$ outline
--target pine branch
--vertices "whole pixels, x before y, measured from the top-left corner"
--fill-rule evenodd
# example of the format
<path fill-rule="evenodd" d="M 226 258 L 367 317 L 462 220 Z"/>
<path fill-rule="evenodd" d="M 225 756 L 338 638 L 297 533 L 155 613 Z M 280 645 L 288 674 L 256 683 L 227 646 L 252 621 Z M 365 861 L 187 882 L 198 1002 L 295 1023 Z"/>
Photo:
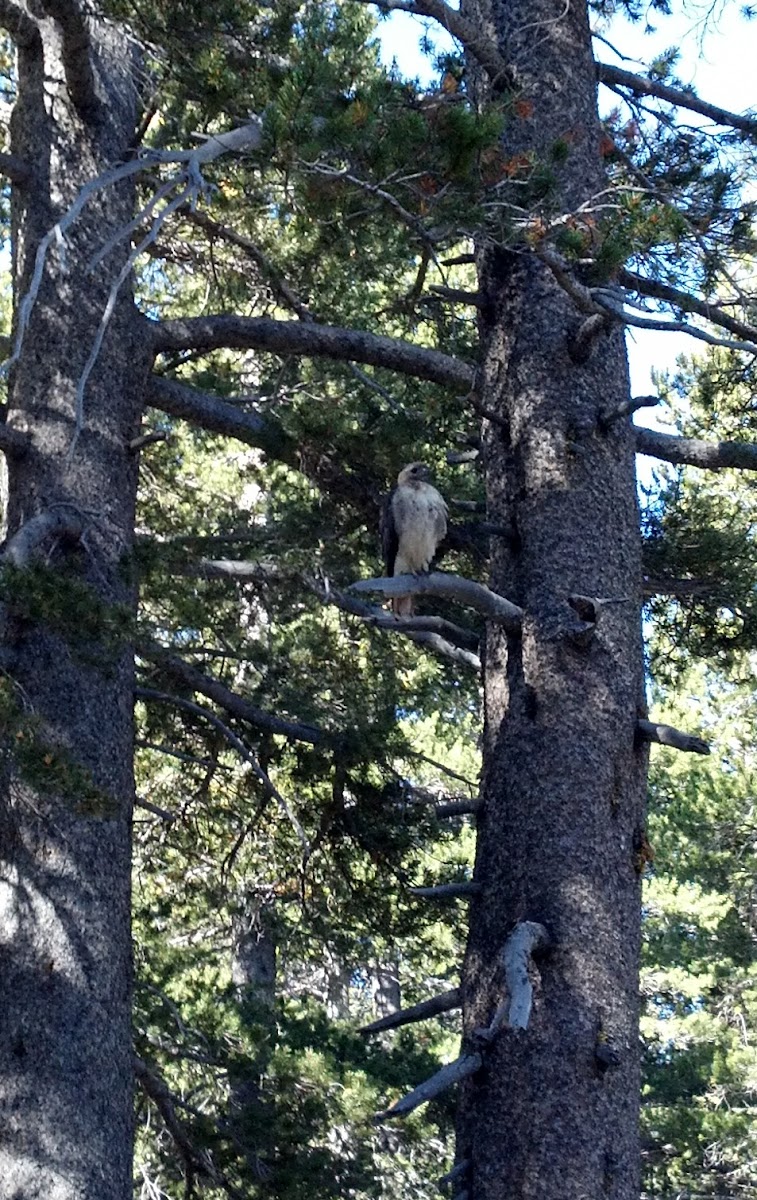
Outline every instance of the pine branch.
<path fill-rule="evenodd" d="M 732 468 L 755 471 L 757 467 L 757 445 L 749 443 L 729 442 L 711 442 L 662 433 L 638 426 L 635 430 L 637 452 L 673 463 L 690 465 L 713 470 Z"/>
<path fill-rule="evenodd" d="M 268 457 L 296 468 L 299 462 L 297 444 L 274 417 L 261 414 L 248 408 L 244 409 L 176 380 L 153 375 L 149 381 L 146 400 L 150 406 L 213 432 L 232 437 L 262 450 Z"/>
<path fill-rule="evenodd" d="M 682 751 L 706 755 L 710 755 L 710 747 L 704 740 L 694 735 L 687 734 L 673 727 L 647 720 L 639 719 L 637 723 L 637 735 L 640 740 L 665 745 Z"/>
<path fill-rule="evenodd" d="M 378 591 L 388 596 L 433 595 L 454 600 L 470 606 L 513 632 L 520 631 L 523 610 L 505 598 L 493 592 L 484 585 L 456 575 L 435 571 L 428 574 L 408 575 L 374 578 L 358 581 L 350 585 L 349 590 L 359 592 Z"/>
<path fill-rule="evenodd" d="M 453 1062 L 446 1065 L 387 1110 L 376 1115 L 375 1122 L 406 1115 L 478 1071 L 484 1063 L 482 1053 L 474 1053 L 462 1055 Z"/>
<path fill-rule="evenodd" d="M 446 1012 L 452 1011 L 462 1005 L 460 988 L 454 988 L 410 1007 L 390 1014 L 358 1029 L 359 1034 L 367 1035 L 377 1033 L 426 1020 Z"/>
<path fill-rule="evenodd" d="M 659 281 L 649 278 L 621 267 L 617 275 L 617 282 L 639 294 L 668 302 L 683 311 L 697 313 L 712 323 L 720 326 L 739 336 L 752 341 L 757 341 L 757 327 L 738 320 L 722 310 L 719 306 L 711 304 L 691 294 Z"/>
<path fill-rule="evenodd" d="M 404 11 L 414 15 L 434 19 L 457 40 L 486 71 L 492 83 L 500 87 L 513 86 L 511 68 L 500 55 L 494 41 L 481 34 L 480 28 L 443 0 L 375 0 L 378 8 L 384 12 Z M 365 4 L 374 0 L 360 0 Z"/>
<path fill-rule="evenodd" d="M 179 697 L 149 688 L 137 687 L 134 694 L 140 698 L 155 700 L 178 707 L 197 715 L 220 731 L 225 739 L 251 768 L 255 776 L 262 785 L 266 795 L 274 798 L 294 829 L 306 858 L 310 856 L 311 847 L 300 823 L 288 802 L 277 789 L 257 757 L 234 732 L 228 725 L 209 709 L 183 697 Z"/>
<path fill-rule="evenodd" d="M 714 105 L 698 98 L 694 93 L 671 87 L 659 81 L 650 80 L 609 64 L 597 63 L 597 74 L 599 82 L 615 87 L 626 87 L 636 95 L 652 96 L 706 117 L 717 124 L 729 126 L 749 134 L 757 134 L 757 118 L 746 115 L 740 115 Z"/>
<path fill-rule="evenodd" d="M 139 643 L 138 652 L 141 657 L 153 663 L 162 671 L 212 700 L 229 713 L 243 721 L 267 732 L 314 745 L 326 745 L 340 742 L 339 737 L 319 728 L 274 716 L 258 708 L 229 689 L 223 684 L 156 644 L 144 642 Z"/>
<path fill-rule="evenodd" d="M 473 382 L 474 370 L 465 363 L 435 350 L 425 349 L 405 341 L 358 330 L 306 322 L 230 316 L 217 316 L 180 319 L 151 323 L 153 348 L 156 353 L 184 350 L 206 351 L 223 348 L 247 350 L 254 349 L 280 354 L 330 358 L 341 361 L 354 361 L 384 368 L 468 392 Z"/>

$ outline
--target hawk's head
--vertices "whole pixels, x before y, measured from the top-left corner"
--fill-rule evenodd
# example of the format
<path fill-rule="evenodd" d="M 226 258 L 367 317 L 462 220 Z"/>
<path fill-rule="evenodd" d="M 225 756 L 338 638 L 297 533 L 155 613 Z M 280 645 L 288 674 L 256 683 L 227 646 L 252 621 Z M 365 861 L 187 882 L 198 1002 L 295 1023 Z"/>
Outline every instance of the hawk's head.
<path fill-rule="evenodd" d="M 431 473 L 426 464 L 418 462 L 405 466 L 400 472 L 398 476 L 398 485 L 407 485 L 420 482 L 429 482 L 431 479 Z"/>

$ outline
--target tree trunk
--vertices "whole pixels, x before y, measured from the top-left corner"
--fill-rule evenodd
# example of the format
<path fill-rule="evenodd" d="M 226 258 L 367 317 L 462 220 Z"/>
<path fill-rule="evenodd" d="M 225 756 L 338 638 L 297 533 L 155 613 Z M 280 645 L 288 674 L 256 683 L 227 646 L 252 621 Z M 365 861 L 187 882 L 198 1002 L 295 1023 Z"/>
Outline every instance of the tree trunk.
<path fill-rule="evenodd" d="M 0 1197 L 48 1200 L 124 1200 L 132 1195 L 132 1091 L 130 905 L 130 828 L 132 801 L 132 667 L 130 613 L 135 608 L 128 558 L 132 546 L 137 465 L 128 443 L 137 434 L 148 363 L 130 287 L 123 287 L 84 398 L 82 429 L 74 444 L 76 386 L 91 350 L 110 289 L 129 248 L 122 242 L 93 272 L 87 267 L 93 255 L 133 214 L 133 188 L 128 184 L 96 194 L 66 239 L 66 249 L 52 247 L 18 362 L 12 374 L 8 424 L 31 435 L 29 453 L 10 463 L 8 514 L 10 542 L 22 527 L 27 541 L 15 556 L 27 601 L 13 603 L 2 634 L 15 662 L 3 698 L 7 714 L 0 833 L 2 841 L 0 1004 L 0 1091 L 4 1130 L 0 1148 Z M 16 327 L 19 301 L 29 289 L 39 240 L 65 212 L 84 183 L 127 156 L 136 121 L 135 48 L 113 27 L 91 18 L 85 38 L 44 18 L 19 41 L 19 98 L 12 117 L 12 151 L 30 166 L 30 181 L 13 189 L 12 209 Z M 45 514 L 51 521 L 46 539 L 29 522 Z"/>
<path fill-rule="evenodd" d="M 504 1028 L 490 1046 L 482 1071 L 461 1089 L 458 1122 L 458 1159 L 469 1159 L 471 1200 L 583 1200 L 587 1197 L 629 1200 L 639 1194 L 638 962 L 640 933 L 640 883 L 633 850 L 642 830 L 646 759 L 635 743 L 635 723 L 644 700 L 640 620 L 640 544 L 631 429 L 627 419 L 602 430 L 598 413 L 628 396 L 624 338 L 618 328 L 601 335 L 587 362 L 573 362 L 568 346 L 582 316 L 534 252 L 487 248 L 480 252 L 483 402 L 496 414 L 483 428 L 490 521 L 513 531 L 512 536 L 493 539 L 492 588 L 525 609 L 522 638 L 490 624 L 486 639 L 484 768 L 475 878 L 484 888 L 471 904 L 469 939 L 462 978 L 465 1039 L 489 1023 L 504 993 L 503 946 L 515 923 L 532 920 L 545 926 L 551 945 L 531 968 L 535 999 L 527 1029 Z M 516 70 L 521 102 L 505 129 L 505 156 L 535 152 L 540 162 L 554 164 L 554 190 L 543 211 L 568 212 L 602 190 L 594 66 L 585 4 L 563 5 L 561 0 L 516 0 L 506 5 L 464 0 L 463 12 L 498 41 L 500 52 Z M 587 623 L 569 604 L 573 594 L 612 599 Z"/>

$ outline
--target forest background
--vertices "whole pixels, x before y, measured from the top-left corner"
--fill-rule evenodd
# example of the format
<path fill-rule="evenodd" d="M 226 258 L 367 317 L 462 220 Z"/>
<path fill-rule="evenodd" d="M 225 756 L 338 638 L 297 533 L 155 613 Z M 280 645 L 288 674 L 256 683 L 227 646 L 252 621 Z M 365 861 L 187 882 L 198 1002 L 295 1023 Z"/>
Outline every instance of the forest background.
<path fill-rule="evenodd" d="M 258 351 L 184 349 L 178 342 L 162 355 L 154 404 L 141 431 L 136 563 L 139 585 L 134 893 L 137 1100 L 136 1194 L 141 1197 L 432 1197 L 453 1156 L 454 1101 L 445 1093 L 401 1122 L 373 1119 L 459 1052 L 459 1021 L 452 1005 L 430 1020 L 368 1035 L 359 1027 L 455 989 L 466 940 L 464 902 L 412 890 L 472 882 L 481 738 L 479 635 L 451 601 L 426 597 L 418 606 L 428 625 L 401 637 L 348 585 L 381 573 L 377 529 L 381 500 L 405 461 L 428 461 L 454 517 L 442 568 L 485 583 L 492 527 L 480 471 L 482 411 L 447 388 L 343 355 L 343 363 Z M 199 203 L 174 203 L 157 166 L 141 175 L 135 286 L 141 312 L 170 321 L 222 312 L 374 330 L 469 360 L 476 342 L 476 283 L 471 240 L 492 216 L 481 194 L 505 178 L 534 184 L 538 163 L 496 159 L 502 113 L 472 111 L 460 49 L 429 50 L 431 71 L 421 84 L 381 66 L 374 9 L 360 4 L 153 4 L 149 12 L 125 0 L 107 9 L 132 24 L 149 51 L 142 75 L 140 145 L 159 150 L 182 148 L 264 113 L 263 152 L 224 157 L 204 170 L 209 184 Z M 709 756 L 653 747 L 648 826 L 637 867 L 644 879 L 643 1148 L 645 1197 L 757 1197 L 757 835 L 755 727 L 754 487 L 750 474 L 659 464 L 642 485 L 648 686 L 654 716 L 707 742 Z M 686 198 L 677 221 L 672 201 L 625 206 L 598 250 L 670 288 L 703 276 L 711 298 L 729 284 L 752 312 L 754 139 L 624 90 L 603 106 L 608 172 L 645 172 Z M 755 441 L 754 358 L 740 349 L 709 345 L 652 383 L 667 428 L 685 437 L 745 444 Z M 126 616 L 91 612 L 86 594 L 49 586 L 45 562 L 24 598 L 5 580 L 6 600 L 65 634 L 75 658 L 106 652 Z M 220 396 L 240 416 L 234 439 L 219 408 L 203 429 L 188 420 L 182 384 Z M 2 694 L 5 736 L 15 752 L 36 737 L 34 721 L 9 684 Z M 660 290 L 634 312 L 703 330 L 707 319 Z M 667 4 L 592 6 L 598 35 L 617 11 L 665 30 Z M 675 50 L 655 53 L 648 78 L 683 89 Z M 4 104 L 14 104 L 19 78 L 9 44 L 4 54 Z M 580 258 L 592 225 L 567 229 L 560 252 Z M 718 9 L 686 7 L 692 19 L 718 24 Z M 10 352 L 11 306 L 10 281 L 4 299 Z"/>

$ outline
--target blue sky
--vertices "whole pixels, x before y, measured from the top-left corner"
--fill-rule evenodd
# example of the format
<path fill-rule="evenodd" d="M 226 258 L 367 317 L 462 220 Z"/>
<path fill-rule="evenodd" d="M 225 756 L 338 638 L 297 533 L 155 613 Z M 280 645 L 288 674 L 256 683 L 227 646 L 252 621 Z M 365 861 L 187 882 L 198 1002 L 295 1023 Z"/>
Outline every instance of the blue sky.
<path fill-rule="evenodd" d="M 625 56 L 622 60 L 606 44 L 597 42 L 596 57 L 633 71 L 673 45 L 681 51 L 677 72 L 684 83 L 692 85 L 702 97 L 737 112 L 757 107 L 757 20 L 748 23 L 741 15 L 738 0 L 719 0 L 700 2 L 675 3 L 675 13 L 669 17 L 651 14 L 654 31 L 646 29 L 643 21 L 634 25 L 619 17 L 599 32 Z M 703 353 L 703 344 L 686 335 L 654 331 L 628 330 L 628 349 L 634 395 L 652 391 L 651 370 L 673 370 L 678 355 Z M 451 43 L 435 24 L 400 12 L 381 22 L 378 30 L 385 62 L 395 60 L 401 73 L 428 79 L 431 67 L 418 50 L 420 38 L 427 29 L 440 47 Z M 655 414 L 647 410 L 640 416 L 644 423 L 655 424 Z M 608 96 L 608 107 L 616 101 Z"/>

